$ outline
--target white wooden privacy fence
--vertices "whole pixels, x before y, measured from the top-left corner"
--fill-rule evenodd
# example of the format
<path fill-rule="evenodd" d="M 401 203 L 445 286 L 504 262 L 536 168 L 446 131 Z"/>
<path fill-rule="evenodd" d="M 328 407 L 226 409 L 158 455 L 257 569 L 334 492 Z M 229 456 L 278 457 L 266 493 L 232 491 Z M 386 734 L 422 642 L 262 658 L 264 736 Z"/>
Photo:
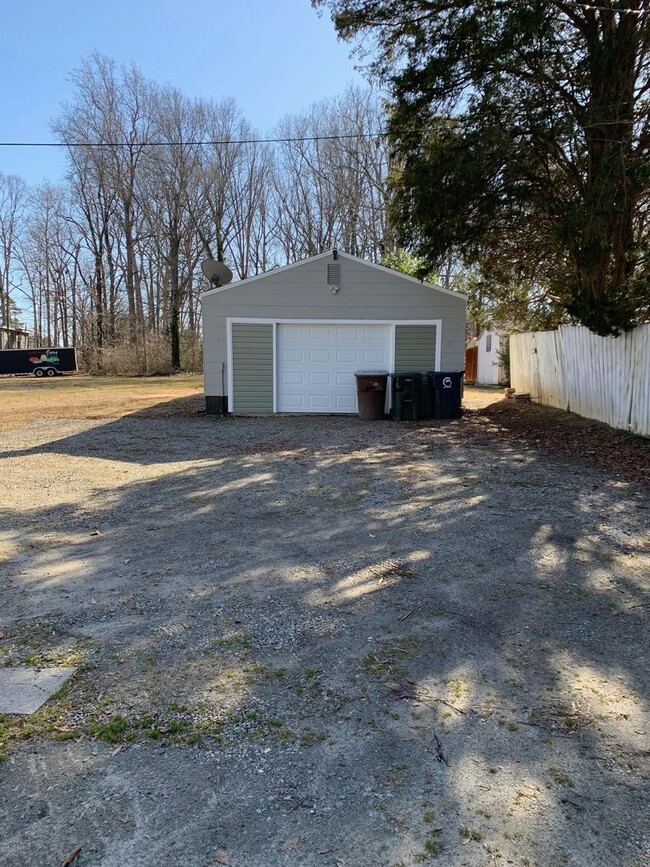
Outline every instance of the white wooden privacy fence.
<path fill-rule="evenodd" d="M 556 331 L 515 334 L 510 337 L 510 375 L 512 387 L 519 393 L 530 393 L 531 399 L 537 402 L 571 411 L 585 417 L 602 421 L 611 426 L 650 437 L 650 325 L 643 325 L 616 338 L 598 336 L 581 326 L 563 326 Z"/>

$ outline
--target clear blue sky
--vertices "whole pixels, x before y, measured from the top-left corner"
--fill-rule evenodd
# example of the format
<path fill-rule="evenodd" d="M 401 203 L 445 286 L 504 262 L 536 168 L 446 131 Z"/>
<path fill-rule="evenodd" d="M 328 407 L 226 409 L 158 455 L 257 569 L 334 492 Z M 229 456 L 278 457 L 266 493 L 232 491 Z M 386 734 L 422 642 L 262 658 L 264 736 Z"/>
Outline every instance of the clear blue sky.
<path fill-rule="evenodd" d="M 262 131 L 268 131 L 283 115 L 304 109 L 314 101 L 341 93 L 348 84 L 364 82 L 349 58 L 350 45 L 339 43 L 328 16 L 319 17 L 306 0 L 135 0 L 19 0 L 3 7 L 0 64 L 0 141 L 53 140 L 48 125 L 63 101 L 70 97 L 69 73 L 95 49 L 123 63 L 135 62 L 147 77 L 179 87 L 189 95 L 215 98 L 234 97 L 247 118 Z M 0 152 L 0 172 L 20 175 L 31 183 L 60 178 L 64 167 L 63 154 L 59 150 L 2 148 Z"/>

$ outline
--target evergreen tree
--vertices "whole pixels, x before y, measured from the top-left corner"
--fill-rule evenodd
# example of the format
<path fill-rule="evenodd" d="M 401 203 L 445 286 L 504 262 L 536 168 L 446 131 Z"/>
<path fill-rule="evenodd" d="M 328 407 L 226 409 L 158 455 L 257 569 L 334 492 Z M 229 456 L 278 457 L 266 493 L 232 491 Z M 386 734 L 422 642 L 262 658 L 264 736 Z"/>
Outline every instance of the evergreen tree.
<path fill-rule="evenodd" d="M 401 241 L 430 268 L 451 252 L 478 266 L 482 279 L 492 293 L 519 287 L 544 297 L 546 306 L 602 335 L 620 333 L 649 318 L 650 276 L 647 218 L 650 186 L 650 4 L 641 0 L 598 0 L 597 5 L 568 0 L 313 0 L 314 6 L 328 6 L 341 38 L 375 37 L 369 69 L 389 85 L 393 97 L 389 129 L 396 153 L 392 177 L 393 223 L 401 232 Z"/>

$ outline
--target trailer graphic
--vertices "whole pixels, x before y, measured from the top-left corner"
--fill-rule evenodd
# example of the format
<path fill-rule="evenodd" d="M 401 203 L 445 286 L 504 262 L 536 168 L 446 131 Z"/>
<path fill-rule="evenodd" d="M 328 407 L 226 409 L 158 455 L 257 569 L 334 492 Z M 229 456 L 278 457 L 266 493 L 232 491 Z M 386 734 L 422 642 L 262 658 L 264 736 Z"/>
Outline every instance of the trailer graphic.
<path fill-rule="evenodd" d="M 47 377 L 53 377 L 59 374 L 75 372 L 77 368 L 76 361 L 76 353 L 74 348 L 49 347 L 14 350 L 0 350 L 0 374 L 32 374 L 38 378 Z"/>

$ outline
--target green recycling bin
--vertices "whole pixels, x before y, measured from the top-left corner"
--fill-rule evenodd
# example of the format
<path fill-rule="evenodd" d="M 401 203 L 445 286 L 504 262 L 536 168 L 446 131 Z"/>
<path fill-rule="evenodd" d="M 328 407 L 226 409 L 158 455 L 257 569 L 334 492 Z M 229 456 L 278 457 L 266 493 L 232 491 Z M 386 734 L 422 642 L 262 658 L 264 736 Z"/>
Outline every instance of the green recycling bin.
<path fill-rule="evenodd" d="M 394 373 L 391 378 L 392 382 L 392 417 L 396 420 L 403 421 L 407 420 L 418 421 L 422 418 L 424 375 L 420 372 Z"/>

